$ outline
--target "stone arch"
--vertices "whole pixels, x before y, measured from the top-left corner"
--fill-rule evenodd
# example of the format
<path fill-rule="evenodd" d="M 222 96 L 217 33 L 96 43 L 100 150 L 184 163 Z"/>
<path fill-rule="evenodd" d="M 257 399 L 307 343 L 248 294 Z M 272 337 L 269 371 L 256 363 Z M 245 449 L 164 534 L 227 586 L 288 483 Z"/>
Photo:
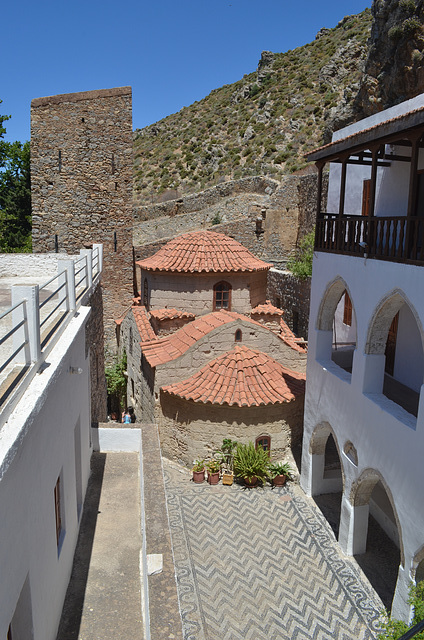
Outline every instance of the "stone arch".
<path fill-rule="evenodd" d="M 336 447 L 340 463 L 341 478 L 342 482 L 342 487 L 344 487 L 345 481 L 345 475 L 341 453 L 340 447 L 334 430 L 328 422 L 319 423 L 314 430 L 311 437 L 309 447 L 309 451 L 312 456 L 322 456 L 322 470 L 324 475 L 325 467 L 325 462 L 326 446 L 330 435 L 332 436 Z"/>
<path fill-rule="evenodd" d="M 399 539 L 400 562 L 403 568 L 405 564 L 405 561 L 403 545 L 402 530 L 392 494 L 389 486 L 380 472 L 371 468 L 366 468 L 361 474 L 357 480 L 352 485 L 350 495 L 350 501 L 353 507 L 359 507 L 368 506 L 374 488 L 378 482 L 381 482 L 391 506 L 395 518 Z"/>
<path fill-rule="evenodd" d="M 415 582 L 418 583 L 424 579 L 424 543 L 416 553 L 413 560 L 412 576 Z"/>
<path fill-rule="evenodd" d="M 365 348 L 365 353 L 370 354 L 383 355 L 385 351 L 386 343 L 389 330 L 393 318 L 404 304 L 408 306 L 415 319 L 421 338 L 421 345 L 424 351 L 424 330 L 418 314 L 415 308 L 401 289 L 394 289 L 384 297 L 376 308 L 371 319 L 368 330 Z"/>
<path fill-rule="evenodd" d="M 336 310 L 341 298 L 345 291 L 347 292 L 352 303 L 352 309 L 356 319 L 355 307 L 353 303 L 353 297 L 347 284 L 341 276 L 337 276 L 334 280 L 329 283 L 323 296 L 320 305 L 317 318 L 316 327 L 318 330 L 327 331 L 332 331 L 333 327 L 333 320 Z"/>

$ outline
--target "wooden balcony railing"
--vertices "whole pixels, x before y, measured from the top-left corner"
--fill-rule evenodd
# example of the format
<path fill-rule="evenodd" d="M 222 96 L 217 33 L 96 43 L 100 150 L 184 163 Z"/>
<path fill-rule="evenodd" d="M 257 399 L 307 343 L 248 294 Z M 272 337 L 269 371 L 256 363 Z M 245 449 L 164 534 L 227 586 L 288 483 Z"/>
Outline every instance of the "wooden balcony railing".
<path fill-rule="evenodd" d="M 395 217 L 372 217 L 345 215 L 340 217 L 336 214 L 324 214 L 317 220 L 315 249 L 320 251 L 359 256 L 385 260 L 418 264 L 424 264 L 424 218 L 403 216 Z"/>

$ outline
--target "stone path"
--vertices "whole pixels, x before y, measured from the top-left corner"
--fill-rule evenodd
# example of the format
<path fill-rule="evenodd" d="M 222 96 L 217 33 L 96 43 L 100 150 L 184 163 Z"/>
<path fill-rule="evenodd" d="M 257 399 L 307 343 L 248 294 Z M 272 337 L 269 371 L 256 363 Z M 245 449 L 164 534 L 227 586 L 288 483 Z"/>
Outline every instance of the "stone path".
<path fill-rule="evenodd" d="M 184 640 L 278 640 L 282 639 L 345 640 L 377 638 L 377 623 L 382 604 L 362 575 L 354 561 L 341 555 L 329 526 L 319 511 L 296 485 L 280 489 L 245 489 L 238 485 L 212 487 L 207 484 L 197 485 L 191 482 L 186 471 L 164 460 L 168 509 L 184 636 Z"/>

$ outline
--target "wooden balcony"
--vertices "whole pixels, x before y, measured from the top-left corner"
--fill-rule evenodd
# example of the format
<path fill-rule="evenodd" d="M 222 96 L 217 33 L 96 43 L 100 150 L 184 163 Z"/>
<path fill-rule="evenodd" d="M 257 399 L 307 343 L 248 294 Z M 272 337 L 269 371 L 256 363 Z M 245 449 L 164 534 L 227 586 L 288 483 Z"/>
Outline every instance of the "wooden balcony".
<path fill-rule="evenodd" d="M 315 250 L 390 261 L 424 265 L 424 217 L 382 217 L 378 216 L 372 217 L 348 215 L 340 215 L 328 213 L 318 218 L 316 228 Z"/>

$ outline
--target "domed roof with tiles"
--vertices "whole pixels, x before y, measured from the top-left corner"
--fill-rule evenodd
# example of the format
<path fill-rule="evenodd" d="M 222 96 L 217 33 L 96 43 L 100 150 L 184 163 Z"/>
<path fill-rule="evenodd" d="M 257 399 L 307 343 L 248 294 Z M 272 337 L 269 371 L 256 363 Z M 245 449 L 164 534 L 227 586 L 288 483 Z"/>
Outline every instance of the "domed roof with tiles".
<path fill-rule="evenodd" d="M 199 371 L 184 381 L 162 387 L 162 392 L 199 403 L 205 403 L 244 407 L 271 405 L 289 402 L 304 394 L 305 388 L 305 375 L 289 370 L 269 356 L 259 351 L 254 350 L 243 345 L 237 345 L 234 349 L 210 362 Z"/>
<path fill-rule="evenodd" d="M 153 271 L 184 272 L 189 273 L 250 272 L 269 270 L 272 265 L 264 262 L 256 257 L 247 249 L 237 241 L 225 235 L 203 230 L 184 234 L 170 241 L 150 257 L 136 263 L 143 269 Z"/>

